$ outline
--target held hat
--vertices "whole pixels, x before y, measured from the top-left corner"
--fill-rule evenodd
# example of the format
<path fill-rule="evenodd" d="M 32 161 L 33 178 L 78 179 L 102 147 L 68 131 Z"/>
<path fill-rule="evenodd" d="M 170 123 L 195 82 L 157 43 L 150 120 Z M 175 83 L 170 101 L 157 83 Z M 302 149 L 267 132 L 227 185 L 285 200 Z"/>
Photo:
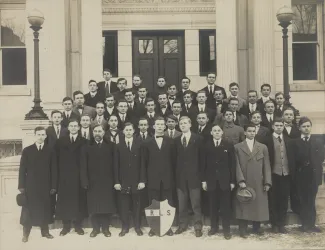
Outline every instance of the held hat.
<path fill-rule="evenodd" d="M 27 198 L 25 193 L 19 193 L 16 197 L 16 201 L 18 206 L 26 206 L 27 204 Z"/>
<path fill-rule="evenodd" d="M 239 188 L 236 193 L 237 200 L 241 203 L 248 203 L 254 201 L 256 197 L 256 193 L 254 189 L 249 187 L 245 187 L 247 188 Z"/>

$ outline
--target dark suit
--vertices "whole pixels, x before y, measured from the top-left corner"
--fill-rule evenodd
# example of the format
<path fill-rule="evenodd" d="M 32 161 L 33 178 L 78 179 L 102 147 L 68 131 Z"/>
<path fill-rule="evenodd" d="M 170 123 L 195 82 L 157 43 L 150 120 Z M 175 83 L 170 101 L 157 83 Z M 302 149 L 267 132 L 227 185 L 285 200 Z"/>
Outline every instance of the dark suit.
<path fill-rule="evenodd" d="M 181 103 L 184 104 L 184 98 L 183 100 L 184 93 L 182 89 L 177 93 L 177 95 L 176 96 L 178 100 L 180 100 Z M 187 90 L 191 92 L 192 100 L 193 100 L 193 104 L 195 104 L 196 106 L 197 102 L 196 98 L 197 94 L 193 91 L 191 90 Z"/>
<path fill-rule="evenodd" d="M 200 133 L 200 127 L 198 124 L 192 127 L 192 132 L 196 133 L 201 136 L 202 136 L 204 141 L 207 141 L 208 140 L 212 137 L 211 134 L 212 125 L 210 124 L 206 124 L 206 125 L 202 130 Z"/>
<path fill-rule="evenodd" d="M 198 110 L 197 106 L 192 103 L 190 107 L 188 108 L 190 109 L 187 109 L 187 105 L 185 104 L 183 104 L 182 110 L 181 112 L 181 116 L 188 116 L 191 120 L 192 124 L 195 124 L 196 122 L 198 111 Z"/>
<path fill-rule="evenodd" d="M 270 135 L 270 131 L 267 127 L 261 126 L 260 126 L 255 137 L 255 140 L 261 143 L 265 144 L 266 142 L 266 138 Z"/>
<path fill-rule="evenodd" d="M 176 183 L 178 200 L 179 208 L 179 224 L 180 228 L 187 229 L 188 225 L 188 201 L 190 197 L 191 206 L 194 213 L 194 226 L 195 230 L 202 230 L 201 194 L 201 181 L 200 156 L 203 139 L 202 137 L 196 134 L 191 132 L 191 135 L 186 147 L 184 147 L 182 139 L 182 135 L 175 139 L 177 160 L 176 158 Z"/>
<path fill-rule="evenodd" d="M 212 109 L 207 106 L 207 105 L 206 103 L 205 110 L 204 108 L 203 112 L 207 113 L 208 119 L 209 117 L 209 122 L 207 123 L 213 123 L 213 120 L 215 116 L 215 109 Z M 193 116 L 197 117 L 197 116 L 201 111 L 199 107 L 197 106 L 195 106 L 193 112 Z"/>
<path fill-rule="evenodd" d="M 87 133 L 86 131 L 86 137 L 84 133 L 82 133 L 82 128 L 80 128 L 80 130 L 78 132 L 79 136 L 80 136 L 88 140 L 89 141 L 93 141 L 94 137 L 93 136 L 93 132 L 91 128 L 89 126 L 88 131 Z"/>
<path fill-rule="evenodd" d="M 238 112 L 236 112 L 236 119 L 234 120 L 234 124 L 238 126 L 243 127 L 247 124 L 249 123 L 248 119 L 245 115 L 241 114 Z M 214 123 L 218 124 L 223 127 L 224 123 L 225 123 L 223 114 L 219 114 L 221 115 L 217 115 L 214 120 Z"/>
<path fill-rule="evenodd" d="M 68 135 L 69 133 L 68 129 L 64 127 L 61 124 L 59 131 L 59 136 L 57 136 L 56 132 L 53 126 L 54 125 L 50 126 L 46 129 L 46 131 L 47 137 L 45 141 L 46 144 L 49 145 L 50 148 L 52 148 L 54 147 L 56 142 L 58 139 Z"/>
<path fill-rule="evenodd" d="M 159 115 L 159 114 L 155 112 L 155 113 L 152 118 L 149 117 L 147 112 L 144 116 L 148 121 L 148 127 L 149 125 L 148 131 L 150 134 L 154 134 L 154 130 L 153 126 L 156 118 L 161 115 Z"/>
<path fill-rule="evenodd" d="M 140 118 L 144 116 L 146 114 L 146 110 L 144 106 L 138 102 L 134 102 L 133 108 L 129 107 L 127 112 L 130 116 L 133 123 L 136 129 L 137 129 L 138 122 Z"/>
<path fill-rule="evenodd" d="M 145 141 L 151 138 L 152 138 L 152 133 L 151 135 L 148 131 L 147 134 L 146 133 L 145 138 L 143 138 L 143 136 L 141 132 L 139 131 L 136 136 L 137 139 L 140 139 L 141 142 Z"/>
<path fill-rule="evenodd" d="M 114 144 L 119 144 L 119 143 L 124 137 L 124 136 L 123 132 L 118 129 L 117 128 L 115 135 L 109 128 L 105 133 L 103 140 L 107 142 L 110 141 L 116 143 Z"/>
<path fill-rule="evenodd" d="M 164 113 L 161 108 L 160 107 L 160 106 L 157 107 L 155 111 L 155 113 L 158 115 L 156 116 L 161 116 L 165 118 L 166 119 L 170 114 L 171 116 L 172 112 L 170 108 L 171 107 L 167 105 L 167 107 Z"/>
<path fill-rule="evenodd" d="M 124 114 L 125 118 L 124 116 L 124 120 L 123 122 L 120 115 L 121 115 L 118 111 L 117 113 L 116 116 L 117 114 L 118 124 L 118 128 L 121 130 L 125 129 L 124 128 L 124 124 L 128 122 L 134 123 L 133 122 L 131 115 L 128 112 Z"/>
<path fill-rule="evenodd" d="M 288 106 L 286 105 L 282 105 L 282 107 L 280 108 L 278 108 L 278 105 L 275 105 L 275 109 L 274 113 L 276 117 L 282 117 L 284 110 L 288 108 Z"/>
<path fill-rule="evenodd" d="M 61 123 L 63 127 L 68 127 L 69 121 L 70 120 L 80 120 L 80 116 L 79 112 L 77 113 L 73 111 L 71 111 L 71 113 L 68 119 L 65 113 L 65 111 L 63 111 L 62 114 L 63 119 Z"/>
<path fill-rule="evenodd" d="M 118 111 L 116 107 L 113 108 L 111 113 L 109 112 L 108 111 L 106 107 L 104 113 L 104 118 L 108 121 L 111 115 L 117 115 Z"/>
<path fill-rule="evenodd" d="M 211 109 L 215 110 L 216 108 L 216 102 L 214 98 L 214 91 L 218 89 L 221 89 L 224 96 L 224 100 L 225 98 L 226 100 L 227 96 L 226 92 L 224 88 L 220 86 L 218 86 L 214 84 L 215 85 L 211 85 L 214 86 L 214 90 L 211 94 L 209 91 L 209 86 L 207 86 L 202 89 L 201 90 L 205 91 L 207 96 L 207 102 L 206 102 L 208 107 Z"/>
<path fill-rule="evenodd" d="M 262 114 L 262 120 L 261 125 L 268 128 L 271 132 L 273 131 L 272 126 L 272 124 L 268 119 L 266 115 L 267 114 Z M 274 113 L 273 116 L 272 120 L 273 122 L 276 117 Z"/>
<path fill-rule="evenodd" d="M 116 92 L 119 91 L 119 87 L 118 89 L 117 84 L 118 83 L 111 81 L 110 86 L 110 91 L 109 89 L 105 87 L 106 82 L 104 81 L 100 82 L 97 83 L 98 89 L 98 93 L 99 91 L 101 101 L 104 101 L 106 97 L 107 94 L 111 93 L 111 94 Z"/>
<path fill-rule="evenodd" d="M 141 223 L 141 202 L 140 196 L 142 192 L 137 189 L 139 182 L 146 183 L 146 173 L 144 168 L 141 164 L 141 160 L 140 155 L 141 151 L 140 147 L 142 142 L 141 139 L 134 138 L 131 147 L 131 152 L 127 145 L 125 139 L 121 140 L 121 142 L 116 146 L 114 160 L 115 171 L 114 172 L 115 180 L 115 184 L 120 184 L 122 187 L 122 189 L 131 188 L 131 194 L 126 194 L 120 193 L 120 211 L 123 229 L 129 229 L 129 208 L 132 203 L 134 226 L 136 229 L 140 229 Z"/>
<path fill-rule="evenodd" d="M 97 103 L 100 101 L 104 101 L 101 98 L 100 94 L 98 91 L 93 98 L 90 93 L 85 94 L 84 97 L 85 101 L 85 105 L 92 107 L 94 107 L 95 108 Z"/>
<path fill-rule="evenodd" d="M 203 176 L 202 181 L 207 183 L 207 190 L 209 194 L 210 206 L 210 210 L 211 228 L 218 229 L 219 208 L 221 209 L 222 217 L 222 222 L 224 233 L 230 233 L 231 201 L 231 194 L 230 183 L 235 184 L 236 180 L 235 169 L 236 171 L 236 164 L 233 144 L 222 139 L 219 146 L 216 147 L 213 139 L 208 140 L 203 148 L 203 155 L 201 164 Z"/>
<path fill-rule="evenodd" d="M 261 105 L 262 108 L 263 106 L 263 113 L 265 113 L 264 107 L 265 107 L 262 97 L 258 99 L 256 103 L 259 105 Z M 274 99 L 272 98 L 268 99 L 271 100 L 274 104 L 275 108 L 276 107 L 276 103 Z"/>
<path fill-rule="evenodd" d="M 246 116 L 250 121 L 251 118 L 251 113 L 252 113 L 250 109 L 249 102 L 241 108 L 239 112 Z M 261 114 L 265 112 L 264 109 L 264 105 L 260 103 L 256 103 L 256 109 L 252 111 L 254 112 L 255 111 L 259 111 Z"/>
<path fill-rule="evenodd" d="M 294 123 L 291 128 L 291 130 L 289 134 L 288 131 L 286 127 L 286 125 L 283 131 L 283 134 L 287 136 L 292 139 L 294 139 L 300 137 L 301 133 L 297 126 Z"/>
<path fill-rule="evenodd" d="M 91 119 L 95 117 L 96 115 L 96 109 L 92 107 L 84 105 L 83 105 L 82 109 L 82 113 L 80 113 L 78 107 L 73 107 L 72 111 L 81 117 L 81 115 L 82 115 L 86 114 L 90 116 Z M 80 118 L 79 119 L 80 121 Z"/>

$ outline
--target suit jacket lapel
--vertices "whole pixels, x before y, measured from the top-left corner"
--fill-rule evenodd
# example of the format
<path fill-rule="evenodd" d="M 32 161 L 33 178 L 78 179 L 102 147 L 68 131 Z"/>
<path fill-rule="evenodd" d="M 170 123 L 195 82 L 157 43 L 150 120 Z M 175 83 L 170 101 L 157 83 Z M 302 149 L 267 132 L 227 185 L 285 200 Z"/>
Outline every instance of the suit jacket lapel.
<path fill-rule="evenodd" d="M 242 151 L 246 153 L 247 155 L 251 156 L 251 153 L 247 144 L 246 140 L 242 142 L 242 148 L 241 146 Z"/>
<path fill-rule="evenodd" d="M 195 139 L 193 133 L 191 133 L 191 136 L 186 148 L 187 148 L 192 145 L 195 141 Z"/>
<path fill-rule="evenodd" d="M 256 141 L 256 139 L 254 142 L 252 154 L 252 157 L 257 154 L 260 150 L 260 146 L 259 145 Z"/>

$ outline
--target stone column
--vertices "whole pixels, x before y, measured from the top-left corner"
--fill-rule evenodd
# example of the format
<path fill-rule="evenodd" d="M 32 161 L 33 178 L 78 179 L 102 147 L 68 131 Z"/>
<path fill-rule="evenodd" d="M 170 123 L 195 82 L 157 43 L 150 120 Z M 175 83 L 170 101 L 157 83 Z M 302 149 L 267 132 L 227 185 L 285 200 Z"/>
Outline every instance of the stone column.
<path fill-rule="evenodd" d="M 216 0 L 216 44 L 217 66 L 217 84 L 224 87 L 228 90 L 229 83 L 234 82 L 232 81 L 238 82 L 238 70 L 237 47 L 237 25 L 236 0 Z"/>
<path fill-rule="evenodd" d="M 258 0 L 254 0 L 253 12 L 254 22 L 253 20 L 254 48 L 254 56 L 255 88 L 258 92 L 260 90 L 260 86 L 264 83 L 268 83 L 272 86 L 274 91 L 275 83 L 275 68 L 274 45 L 274 33 L 273 31 L 275 15 L 273 12 L 273 0 L 263 1 Z"/>
<path fill-rule="evenodd" d="M 128 85 L 128 87 L 132 88 L 132 35 L 131 30 L 119 30 L 118 33 L 118 75 L 127 79 Z"/>

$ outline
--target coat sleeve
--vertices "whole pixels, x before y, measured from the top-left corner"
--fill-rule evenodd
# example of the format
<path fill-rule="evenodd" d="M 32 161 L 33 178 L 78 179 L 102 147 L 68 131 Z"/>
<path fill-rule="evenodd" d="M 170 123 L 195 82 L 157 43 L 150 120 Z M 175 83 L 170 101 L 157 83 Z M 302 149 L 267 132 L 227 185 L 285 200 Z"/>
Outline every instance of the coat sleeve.
<path fill-rule="evenodd" d="M 27 169 L 28 161 L 27 152 L 26 148 L 25 148 L 22 153 L 22 155 L 20 161 L 19 175 L 18 184 L 18 189 L 24 189 L 26 186 L 26 181 Z"/>
<path fill-rule="evenodd" d="M 81 186 L 84 187 L 89 187 L 88 170 L 88 154 L 87 150 L 88 146 L 87 145 L 83 145 L 85 146 L 82 146 L 81 153 L 80 170 L 80 174 Z"/>
<path fill-rule="evenodd" d="M 236 170 L 236 176 L 237 182 L 238 184 L 242 182 L 246 182 L 245 178 L 244 177 L 244 173 L 243 175 L 242 169 L 240 165 L 238 154 L 238 149 L 235 148 L 235 154 Z"/>
<path fill-rule="evenodd" d="M 264 185 L 267 185 L 272 186 L 271 173 L 271 169 L 269 155 L 267 147 L 264 144 L 263 147 L 263 156 L 264 154 L 263 163 L 263 175 Z"/>
<path fill-rule="evenodd" d="M 119 148 L 117 145 L 114 149 L 114 184 L 120 184 L 119 177 L 120 160 L 120 153 Z"/>
<path fill-rule="evenodd" d="M 240 130 L 240 135 L 239 140 L 240 138 L 239 142 L 241 142 L 245 140 L 245 134 L 243 129 Z"/>
<path fill-rule="evenodd" d="M 51 170 L 51 189 L 53 189 L 57 190 L 58 184 L 58 171 L 57 158 L 55 150 L 53 149 L 51 153 L 51 160 L 50 164 Z"/>
<path fill-rule="evenodd" d="M 234 145 L 232 144 L 230 144 L 228 148 L 228 155 L 229 159 L 228 160 L 229 164 L 230 176 L 230 182 L 233 184 L 237 183 L 236 182 L 236 158 L 235 154 Z"/>

